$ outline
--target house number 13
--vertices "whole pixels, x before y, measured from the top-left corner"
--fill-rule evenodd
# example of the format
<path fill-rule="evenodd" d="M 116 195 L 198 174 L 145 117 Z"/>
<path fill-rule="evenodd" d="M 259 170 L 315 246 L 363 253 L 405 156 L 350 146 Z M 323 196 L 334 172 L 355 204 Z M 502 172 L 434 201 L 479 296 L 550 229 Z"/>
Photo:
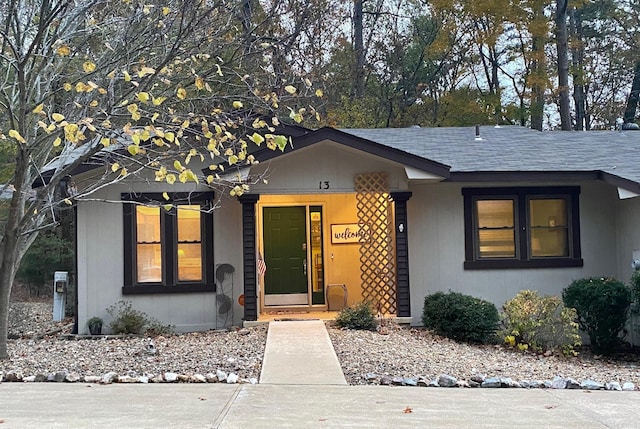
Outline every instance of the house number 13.
<path fill-rule="evenodd" d="M 330 188 L 330 182 L 328 181 L 320 181 L 319 184 L 319 189 L 323 189 L 325 190 Z"/>

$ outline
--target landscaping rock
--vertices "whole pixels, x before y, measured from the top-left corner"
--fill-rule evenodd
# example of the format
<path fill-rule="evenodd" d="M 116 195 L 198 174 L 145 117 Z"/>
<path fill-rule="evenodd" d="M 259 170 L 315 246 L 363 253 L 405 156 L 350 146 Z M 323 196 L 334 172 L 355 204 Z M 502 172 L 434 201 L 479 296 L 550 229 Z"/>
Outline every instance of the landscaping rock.
<path fill-rule="evenodd" d="M 438 378 L 438 385 L 442 387 L 456 387 L 457 385 L 458 380 L 456 378 L 446 374 L 441 374 Z"/>

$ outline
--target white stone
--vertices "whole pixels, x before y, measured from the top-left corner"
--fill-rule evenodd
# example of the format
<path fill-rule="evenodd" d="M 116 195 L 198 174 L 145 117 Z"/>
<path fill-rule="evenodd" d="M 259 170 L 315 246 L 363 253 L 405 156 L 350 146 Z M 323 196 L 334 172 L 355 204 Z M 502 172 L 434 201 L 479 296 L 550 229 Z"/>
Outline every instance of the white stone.
<path fill-rule="evenodd" d="M 217 380 L 217 378 L 215 374 L 211 373 L 207 373 L 205 376 L 206 381 L 209 383 L 215 383 Z"/>
<path fill-rule="evenodd" d="M 34 375 L 30 376 L 28 376 L 23 378 L 23 382 L 35 382 L 36 376 Z"/>
<path fill-rule="evenodd" d="M 250 384 L 254 385 L 258 384 L 258 379 L 254 377 L 253 377 L 249 379 Z"/>
<path fill-rule="evenodd" d="M 567 385 L 567 380 L 562 377 L 558 376 L 555 376 L 552 381 L 551 388 L 556 389 L 565 389 Z"/>
<path fill-rule="evenodd" d="M 236 384 L 238 380 L 238 375 L 234 373 L 229 373 L 226 379 L 226 382 L 229 384 Z"/>
<path fill-rule="evenodd" d="M 114 372 L 108 372 L 101 377 L 101 383 L 106 384 L 110 384 L 118 380 L 118 374 Z"/>
<path fill-rule="evenodd" d="M 101 381 L 101 377 L 99 376 L 95 376 L 89 375 L 83 377 L 83 381 L 89 383 L 97 383 Z"/>
<path fill-rule="evenodd" d="M 218 369 L 217 371 L 216 369 L 216 375 L 217 379 L 219 382 L 223 382 L 226 381 L 227 377 L 227 373 L 224 371 Z"/>
<path fill-rule="evenodd" d="M 606 390 L 621 391 L 622 389 L 619 382 L 615 381 L 611 382 L 609 382 L 605 384 L 605 386 Z"/>
<path fill-rule="evenodd" d="M 630 382 L 625 382 L 624 384 L 623 382 L 622 389 L 624 391 L 633 391 L 635 390 L 635 386 L 634 383 Z"/>
<path fill-rule="evenodd" d="M 177 373 L 169 372 L 165 372 L 163 377 L 165 382 L 176 382 L 178 379 L 178 375 Z"/>
<path fill-rule="evenodd" d="M 206 383 L 207 381 L 206 377 L 201 374 L 193 374 L 195 375 L 191 376 L 189 381 L 193 383 Z"/>
<path fill-rule="evenodd" d="M 148 384 L 150 379 L 146 376 L 140 376 L 137 378 L 137 382 L 139 383 Z"/>

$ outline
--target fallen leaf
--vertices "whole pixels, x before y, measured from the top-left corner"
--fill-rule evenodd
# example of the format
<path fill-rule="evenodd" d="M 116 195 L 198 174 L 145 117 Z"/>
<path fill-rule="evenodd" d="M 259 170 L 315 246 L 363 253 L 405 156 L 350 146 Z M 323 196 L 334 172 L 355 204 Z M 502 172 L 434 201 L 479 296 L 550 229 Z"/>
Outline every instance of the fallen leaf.
<path fill-rule="evenodd" d="M 207 398 L 203 397 L 201 397 L 197 398 L 201 401 L 203 401 L 207 400 Z"/>
<path fill-rule="evenodd" d="M 557 408 L 557 405 L 546 405 L 545 408 L 548 409 L 552 409 Z"/>
<path fill-rule="evenodd" d="M 320 418 L 319 421 L 326 421 L 329 419 L 324 418 Z"/>
<path fill-rule="evenodd" d="M 413 410 L 411 409 L 413 408 L 407 407 L 402 411 L 405 413 L 412 413 Z"/>

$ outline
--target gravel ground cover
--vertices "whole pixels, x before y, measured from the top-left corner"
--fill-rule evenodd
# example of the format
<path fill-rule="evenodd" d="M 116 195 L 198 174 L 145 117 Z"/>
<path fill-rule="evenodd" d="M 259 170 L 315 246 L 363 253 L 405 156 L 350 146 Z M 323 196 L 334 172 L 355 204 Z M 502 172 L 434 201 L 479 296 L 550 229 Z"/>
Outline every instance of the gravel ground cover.
<path fill-rule="evenodd" d="M 65 371 L 82 376 L 101 376 L 109 372 L 131 376 L 156 375 L 168 372 L 186 375 L 214 373 L 218 370 L 237 374 L 241 383 L 259 377 L 267 334 L 267 326 L 225 332 L 215 331 L 158 337 L 153 340 L 155 353 L 148 354 L 149 339 L 140 337 L 85 339 L 69 339 L 70 320 L 51 322 L 51 303 L 18 303 L 11 304 L 10 321 L 9 360 L 0 361 L 0 372 L 19 371 L 25 376 Z M 381 376 L 434 379 L 443 373 L 468 382 L 473 376 L 496 377 L 508 377 L 514 380 L 551 380 L 556 376 L 569 377 L 579 381 L 589 379 L 602 383 L 616 381 L 620 383 L 630 382 L 640 386 L 640 355 L 627 355 L 612 360 L 584 353 L 576 358 L 566 358 L 519 352 L 495 346 L 482 346 L 459 343 L 434 335 L 423 329 L 388 326 L 387 335 L 372 331 L 342 330 L 327 322 L 328 331 L 348 383 L 352 385 L 378 383 Z M 368 381 L 366 375 L 373 373 L 379 377 Z M 61 331 L 41 338 L 44 332 Z"/>
<path fill-rule="evenodd" d="M 131 337 L 115 338 L 106 336 L 95 339 L 75 339 L 67 335 L 71 329 L 71 320 L 51 322 L 52 308 L 51 303 L 15 303 L 11 305 L 9 328 L 11 335 L 8 346 L 11 359 L 0 361 L 0 372 L 19 371 L 25 377 L 40 374 L 47 374 L 64 371 L 82 376 L 101 376 L 109 372 L 135 377 L 145 375 L 150 377 L 168 372 L 189 376 L 196 374 L 216 374 L 218 370 L 238 375 L 240 382 L 259 377 L 266 339 L 267 327 L 263 326 L 249 329 L 226 331 L 213 331 L 153 338 L 154 353 L 149 352 L 150 339 L 142 337 Z M 44 333 L 59 329 L 63 330 L 51 336 L 39 337 Z"/>
<path fill-rule="evenodd" d="M 423 377 L 428 380 L 436 379 L 443 373 L 461 380 L 470 380 L 473 376 L 494 377 L 509 377 L 516 381 L 527 380 L 552 380 L 556 375 L 581 381 L 590 379 L 602 383 L 616 381 L 620 383 L 631 382 L 638 386 L 640 382 L 640 361 L 638 356 L 628 356 L 619 360 L 610 360 L 595 356 L 583 355 L 571 358 L 524 353 L 498 346 L 464 344 L 434 335 L 427 330 L 400 328 L 388 328 L 388 336 L 372 331 L 356 331 L 331 328 L 329 334 L 348 383 L 353 385 L 374 383 L 378 380 L 366 380 L 366 374 L 371 373 L 383 376 L 410 378 Z"/>

